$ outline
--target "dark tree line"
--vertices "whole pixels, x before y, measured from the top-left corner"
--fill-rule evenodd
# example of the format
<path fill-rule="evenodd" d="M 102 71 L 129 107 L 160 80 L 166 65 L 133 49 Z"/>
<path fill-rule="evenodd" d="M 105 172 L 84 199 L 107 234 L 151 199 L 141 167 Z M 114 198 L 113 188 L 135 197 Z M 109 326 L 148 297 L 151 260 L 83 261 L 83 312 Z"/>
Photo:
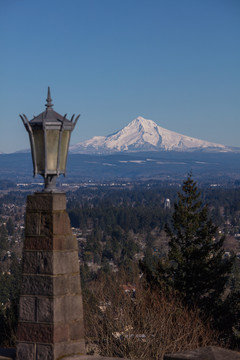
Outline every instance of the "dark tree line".
<path fill-rule="evenodd" d="M 169 215 L 169 213 L 164 210 L 162 204 L 156 204 L 149 206 L 140 206 L 140 205 L 133 207 L 128 205 L 124 206 L 123 205 L 119 206 L 107 205 L 101 202 L 98 206 L 91 208 L 89 207 L 77 208 L 69 210 L 69 214 L 72 226 L 83 229 L 86 229 L 92 226 L 93 228 L 97 227 L 106 232 L 110 233 L 114 227 L 119 226 L 126 232 L 132 230 L 136 233 L 144 231 L 150 231 L 156 227 L 163 229 L 166 221 Z"/>

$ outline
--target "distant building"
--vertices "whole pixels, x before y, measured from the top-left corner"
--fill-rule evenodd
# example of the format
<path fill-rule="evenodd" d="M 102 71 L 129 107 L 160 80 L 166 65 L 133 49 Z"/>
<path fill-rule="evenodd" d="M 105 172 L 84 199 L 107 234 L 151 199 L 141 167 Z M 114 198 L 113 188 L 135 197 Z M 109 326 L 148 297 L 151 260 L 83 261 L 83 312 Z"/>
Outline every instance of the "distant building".
<path fill-rule="evenodd" d="M 171 207 L 170 199 L 168 198 L 166 198 L 164 202 L 164 209 L 170 209 Z"/>

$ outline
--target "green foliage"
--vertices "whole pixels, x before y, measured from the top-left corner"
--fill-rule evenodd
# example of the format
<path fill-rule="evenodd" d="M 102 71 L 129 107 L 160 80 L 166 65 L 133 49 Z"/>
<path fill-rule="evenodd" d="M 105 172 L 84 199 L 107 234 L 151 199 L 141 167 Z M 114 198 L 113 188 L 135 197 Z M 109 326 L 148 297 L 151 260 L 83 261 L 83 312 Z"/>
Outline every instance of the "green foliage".
<path fill-rule="evenodd" d="M 6 227 L 3 224 L 0 228 L 0 257 L 2 257 L 4 253 L 8 248 L 8 235 Z"/>
<path fill-rule="evenodd" d="M 166 196 L 174 198 L 176 193 L 176 189 L 167 189 L 163 188 L 147 190 L 143 188 L 137 188 L 132 191 L 127 189 L 123 190 L 103 190 L 93 193 L 89 189 L 85 194 L 83 190 L 75 193 L 73 198 L 68 201 L 69 216 L 71 221 L 72 226 L 86 229 L 93 225 L 110 235 L 112 230 L 117 226 L 126 232 L 132 231 L 135 233 L 146 231 L 150 231 L 156 227 L 163 228 L 166 221 L 170 214 L 163 209 L 163 203 Z M 86 196 L 87 202 L 84 201 Z"/>
<path fill-rule="evenodd" d="M 6 228 L 8 233 L 8 235 L 12 236 L 14 233 L 14 225 L 13 221 L 11 217 L 10 216 L 6 224 Z"/>
<path fill-rule="evenodd" d="M 233 264 L 232 271 L 230 279 L 230 287 L 234 292 L 239 291 L 240 293 L 240 260 L 239 258 L 235 258 L 235 260 Z"/>
<path fill-rule="evenodd" d="M 221 333 L 223 339 L 227 345 L 234 349 L 240 349 L 240 291 L 234 291 L 230 292 L 226 299 L 220 308 L 215 311 L 214 317 L 214 321 L 215 325 Z"/>
<path fill-rule="evenodd" d="M 197 305 L 206 311 L 210 312 L 212 307 L 218 303 L 223 292 L 233 263 L 233 259 L 224 259 L 223 238 L 218 239 L 217 234 L 217 228 L 212 222 L 208 215 L 208 207 L 202 203 L 198 189 L 190 174 L 187 179 L 183 184 L 182 191 L 178 193 L 178 201 L 175 205 L 172 221 L 172 226 L 167 226 L 166 230 L 170 240 L 169 244 L 168 265 L 168 279 L 174 289 L 180 293 L 185 303 L 191 306 Z"/>
<path fill-rule="evenodd" d="M 0 277 L 0 342 L 1 346 L 15 346 L 16 334 L 18 318 L 18 310 L 20 290 L 21 280 L 21 266 L 13 252 L 12 259 L 9 274 L 1 274 Z"/>
<path fill-rule="evenodd" d="M 164 226 L 165 222 L 169 216 L 169 211 L 164 210 L 163 204 L 167 194 L 175 191 L 163 189 L 160 193 L 150 189 L 146 190 L 141 187 L 131 191 L 127 189 L 121 190 L 103 189 L 99 189 L 93 193 L 91 190 L 81 190 L 81 193 L 76 192 L 68 201 L 69 216 L 73 227 L 80 228 L 86 235 L 86 244 L 83 245 L 82 256 L 83 260 L 87 262 L 91 261 L 107 269 L 106 261 L 113 261 L 115 266 L 128 265 L 128 261 L 135 261 L 135 255 L 140 251 L 141 246 L 138 237 L 139 234 L 142 242 L 146 236 L 147 247 L 152 247 L 154 242 L 154 238 L 151 234 L 152 230 L 157 228 L 159 232 Z M 87 201 L 84 201 L 85 197 Z"/>

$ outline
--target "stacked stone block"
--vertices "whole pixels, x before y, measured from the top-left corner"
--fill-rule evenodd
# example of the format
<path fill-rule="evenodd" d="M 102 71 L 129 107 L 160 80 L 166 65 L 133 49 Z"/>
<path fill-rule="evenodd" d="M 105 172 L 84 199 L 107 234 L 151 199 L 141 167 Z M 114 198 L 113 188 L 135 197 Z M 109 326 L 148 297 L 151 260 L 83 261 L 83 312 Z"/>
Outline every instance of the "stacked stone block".
<path fill-rule="evenodd" d="M 85 354 L 83 314 L 79 269 L 77 240 L 72 234 L 69 218 L 66 211 L 66 196 L 62 193 L 53 194 L 43 193 L 37 193 L 28 197 L 27 201 L 25 231 L 23 255 L 23 272 L 19 311 L 20 315 L 17 334 L 17 360 L 56 360 L 70 355 Z"/>

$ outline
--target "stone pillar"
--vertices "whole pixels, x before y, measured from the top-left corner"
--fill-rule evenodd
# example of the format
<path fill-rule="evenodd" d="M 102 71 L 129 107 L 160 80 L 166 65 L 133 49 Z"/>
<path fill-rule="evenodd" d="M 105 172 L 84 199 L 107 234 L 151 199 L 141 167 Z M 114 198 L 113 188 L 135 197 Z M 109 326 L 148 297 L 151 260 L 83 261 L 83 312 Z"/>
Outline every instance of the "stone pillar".
<path fill-rule="evenodd" d="M 22 284 L 19 309 L 20 313 L 17 335 L 17 360 L 57 360 L 66 356 L 85 354 L 84 330 L 82 300 L 79 269 L 77 240 L 72 234 L 69 218 L 66 209 L 66 197 L 64 193 L 38 193 L 28 196 L 27 201 L 24 245 L 23 254 L 23 269 Z"/>

